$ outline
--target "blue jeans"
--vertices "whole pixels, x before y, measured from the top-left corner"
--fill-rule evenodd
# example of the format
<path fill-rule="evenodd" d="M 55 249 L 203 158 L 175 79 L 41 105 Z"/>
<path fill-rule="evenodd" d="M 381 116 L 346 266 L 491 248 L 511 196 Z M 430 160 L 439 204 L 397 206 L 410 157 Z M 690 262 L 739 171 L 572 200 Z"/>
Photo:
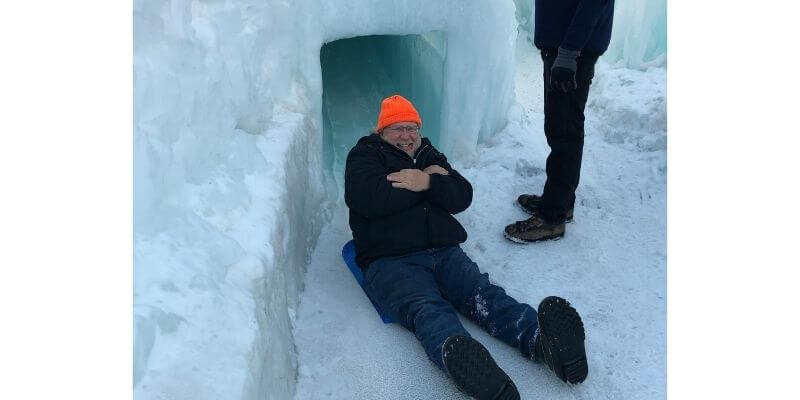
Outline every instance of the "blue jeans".
<path fill-rule="evenodd" d="M 486 273 L 481 274 L 477 266 L 459 246 L 420 251 L 400 256 L 381 258 L 371 263 L 365 273 L 365 290 L 380 307 L 396 321 L 416 335 L 431 360 L 443 370 L 442 347 L 446 339 L 455 335 L 470 336 L 460 322 L 456 313 L 459 312 L 497 338 L 520 350 L 524 356 L 531 358 L 533 334 L 538 326 L 537 313 L 530 305 L 518 302 L 506 294 L 503 288 L 490 283 Z"/>

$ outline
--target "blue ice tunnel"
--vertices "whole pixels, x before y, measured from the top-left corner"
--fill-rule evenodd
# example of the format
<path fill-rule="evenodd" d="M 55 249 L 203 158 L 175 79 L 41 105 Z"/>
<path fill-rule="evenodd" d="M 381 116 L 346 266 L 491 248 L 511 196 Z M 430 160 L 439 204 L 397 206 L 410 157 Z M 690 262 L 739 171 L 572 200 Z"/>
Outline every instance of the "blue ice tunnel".
<path fill-rule="evenodd" d="M 323 83 L 323 97 L 322 101 L 324 162 L 327 170 L 332 172 L 339 188 L 343 188 L 343 172 L 347 154 L 359 138 L 374 130 L 382 99 L 394 94 L 399 94 L 407 98 L 415 105 L 423 120 L 422 135 L 430 139 L 434 146 L 439 146 L 445 61 L 447 53 L 446 33 L 433 31 L 424 34 L 406 35 L 374 35 L 342 39 L 327 43 L 320 49 L 320 60 Z"/>

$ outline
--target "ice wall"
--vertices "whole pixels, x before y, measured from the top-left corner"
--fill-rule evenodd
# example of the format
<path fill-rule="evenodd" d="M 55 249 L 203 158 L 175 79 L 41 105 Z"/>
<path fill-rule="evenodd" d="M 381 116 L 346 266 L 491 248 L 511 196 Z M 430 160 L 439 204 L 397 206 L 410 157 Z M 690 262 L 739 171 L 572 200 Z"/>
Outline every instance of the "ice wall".
<path fill-rule="evenodd" d="M 643 69 L 649 66 L 666 66 L 667 42 L 666 19 L 666 0 L 616 0 L 615 7 L 614 23 L 611 43 L 608 50 L 603 57 L 605 61 L 620 66 Z"/>
<path fill-rule="evenodd" d="M 602 58 L 606 62 L 623 67 L 644 69 L 650 66 L 662 66 L 666 64 L 667 43 L 666 20 L 666 0 L 616 0 L 612 36 L 609 48 Z M 517 9 L 516 17 L 521 31 L 527 33 L 533 41 L 533 16 L 535 12 L 535 0 L 513 0 Z"/>
<path fill-rule="evenodd" d="M 516 27 L 512 2 L 481 1 L 467 2 L 453 0 L 432 2 L 418 1 L 393 2 L 373 0 L 352 2 L 352 6 L 338 7 L 334 4 L 323 3 L 318 22 L 308 33 L 309 41 L 327 43 L 339 39 L 380 34 L 391 35 L 427 34 L 434 31 L 443 33 L 447 39 L 447 56 L 444 63 L 442 97 L 440 147 L 455 158 L 467 160 L 471 158 L 478 140 L 487 138 L 505 124 L 506 112 L 513 100 L 513 63 L 507 62 L 513 58 Z"/>
<path fill-rule="evenodd" d="M 436 31 L 447 37 L 447 54 L 441 65 L 441 88 L 439 145 L 453 158 L 469 162 L 479 138 L 485 138 L 502 128 L 513 97 L 513 53 L 516 30 L 513 2 L 412 0 L 401 2 L 370 0 L 311 1 L 253 0 L 134 0 L 134 139 L 134 394 L 137 399 L 290 399 L 294 391 L 296 361 L 293 349 L 291 325 L 308 258 L 336 190 L 323 159 L 323 128 L 337 117 L 323 114 L 323 91 L 320 52 L 323 44 L 340 39 L 374 35 L 425 35 Z"/>
<path fill-rule="evenodd" d="M 519 29 L 527 34 L 532 35 L 533 29 L 534 18 L 533 9 L 533 5 L 536 0 L 513 0 L 516 7 L 516 17 L 519 25 Z M 532 41 L 532 36 L 530 38 Z"/>
<path fill-rule="evenodd" d="M 134 5 L 134 391 L 136 398 L 212 399 L 284 398 L 293 391 L 294 361 L 290 316 L 301 288 L 306 257 L 319 232 L 324 206 L 318 119 L 309 110 L 311 104 L 301 78 L 295 78 L 298 63 L 291 31 L 298 12 L 284 3 L 234 2 L 136 1 Z"/>

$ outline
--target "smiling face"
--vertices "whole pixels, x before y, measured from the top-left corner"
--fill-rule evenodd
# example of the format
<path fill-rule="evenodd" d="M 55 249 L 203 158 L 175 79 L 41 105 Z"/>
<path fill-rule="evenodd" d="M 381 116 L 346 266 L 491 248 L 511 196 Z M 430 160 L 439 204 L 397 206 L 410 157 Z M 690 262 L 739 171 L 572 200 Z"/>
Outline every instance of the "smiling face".
<path fill-rule="evenodd" d="M 421 137 L 418 124 L 412 122 L 398 122 L 385 127 L 379 134 L 382 139 L 392 145 L 397 147 L 405 152 L 412 157 L 416 151 L 421 145 Z"/>

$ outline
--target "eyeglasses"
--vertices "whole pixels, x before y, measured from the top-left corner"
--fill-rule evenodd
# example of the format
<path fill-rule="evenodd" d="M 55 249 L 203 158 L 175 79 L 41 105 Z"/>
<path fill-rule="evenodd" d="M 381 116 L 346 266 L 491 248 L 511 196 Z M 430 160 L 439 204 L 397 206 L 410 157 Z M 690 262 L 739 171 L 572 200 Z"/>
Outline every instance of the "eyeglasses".
<path fill-rule="evenodd" d="M 420 130 L 420 128 L 416 126 L 397 126 L 399 127 L 394 127 L 386 128 L 383 130 L 390 132 L 388 133 L 396 134 L 400 134 L 404 132 L 406 132 L 412 134 L 418 134 Z"/>

